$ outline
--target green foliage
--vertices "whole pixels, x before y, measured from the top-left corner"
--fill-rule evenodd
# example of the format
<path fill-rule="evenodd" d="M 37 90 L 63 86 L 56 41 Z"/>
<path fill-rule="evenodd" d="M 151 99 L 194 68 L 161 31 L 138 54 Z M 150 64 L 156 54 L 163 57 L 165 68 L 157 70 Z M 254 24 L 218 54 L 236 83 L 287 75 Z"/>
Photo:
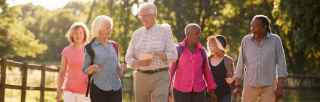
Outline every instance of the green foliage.
<path fill-rule="evenodd" d="M 293 71 L 294 73 L 298 73 L 303 74 L 307 72 L 317 74 L 320 70 L 319 68 L 320 64 L 320 46 L 318 42 L 320 39 L 320 31 L 319 27 L 320 21 L 319 14 L 315 13 L 320 11 L 320 1 L 316 0 L 309 0 L 305 1 L 297 0 L 275 0 L 274 3 L 273 16 L 276 20 L 277 27 L 279 25 L 280 34 L 283 39 L 286 50 L 289 66 Z"/>
<path fill-rule="evenodd" d="M 29 56 L 31 57 L 35 57 L 39 54 L 43 53 L 47 48 L 47 46 L 39 42 L 29 30 L 25 28 L 25 27 L 20 20 L 19 12 L 21 12 L 18 7 L 13 7 L 11 8 L 1 8 L 5 10 L 1 13 L 0 18 L 0 44 L 0 48 L 2 51 L 0 52 L 0 56 L 5 57 L 25 57 Z"/>
<path fill-rule="evenodd" d="M 229 42 L 228 53 L 236 59 L 238 54 L 238 50 L 242 37 L 249 33 L 249 25 L 251 18 L 255 15 L 260 14 L 267 15 L 272 21 L 272 31 L 280 35 L 282 39 L 286 54 L 289 71 L 294 73 L 307 72 L 319 72 L 320 60 L 319 44 L 315 42 L 320 40 L 319 28 L 320 18 L 315 12 L 319 12 L 320 1 L 314 0 L 305 1 L 297 0 L 206 0 L 155 0 L 158 10 L 158 23 L 167 23 L 171 25 L 174 34 L 177 41 L 181 41 L 184 37 L 184 26 L 188 23 L 194 22 L 199 24 L 202 28 L 201 42 L 205 45 L 207 35 L 220 34 L 226 36 Z M 47 10 L 43 7 L 37 6 L 31 4 L 21 5 L 17 7 L 8 7 L 2 6 L 4 11 L 1 13 L 0 34 L 0 40 L 1 55 L 22 56 L 37 56 L 37 61 L 51 61 L 58 62 L 61 50 L 68 44 L 65 34 L 70 25 L 76 21 L 86 22 L 90 28 L 92 20 L 99 15 L 106 15 L 112 17 L 114 21 L 114 28 L 110 39 L 117 41 L 121 46 L 120 54 L 124 55 L 133 31 L 142 26 L 136 16 L 131 13 L 131 8 L 136 5 L 139 5 L 140 0 L 92 0 L 96 3 L 90 2 L 71 2 L 63 8 L 51 11 Z M 49 46 L 46 51 L 44 43 Z M 122 56 L 121 60 L 124 60 Z"/>

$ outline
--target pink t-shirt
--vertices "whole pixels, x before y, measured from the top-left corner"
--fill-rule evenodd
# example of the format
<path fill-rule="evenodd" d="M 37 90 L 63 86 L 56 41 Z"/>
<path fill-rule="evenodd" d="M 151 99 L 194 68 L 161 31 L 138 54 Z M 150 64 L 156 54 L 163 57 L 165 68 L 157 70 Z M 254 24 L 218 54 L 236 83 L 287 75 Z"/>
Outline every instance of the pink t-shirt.
<path fill-rule="evenodd" d="M 66 91 L 67 91 L 84 94 L 86 93 L 87 83 L 88 83 L 87 79 L 87 75 L 82 71 L 82 67 L 84 62 L 84 48 L 77 48 L 70 46 L 68 46 L 63 49 L 62 53 L 61 53 L 63 58 L 65 58 L 66 64 L 65 79 L 63 83 L 63 87 L 62 88 Z"/>

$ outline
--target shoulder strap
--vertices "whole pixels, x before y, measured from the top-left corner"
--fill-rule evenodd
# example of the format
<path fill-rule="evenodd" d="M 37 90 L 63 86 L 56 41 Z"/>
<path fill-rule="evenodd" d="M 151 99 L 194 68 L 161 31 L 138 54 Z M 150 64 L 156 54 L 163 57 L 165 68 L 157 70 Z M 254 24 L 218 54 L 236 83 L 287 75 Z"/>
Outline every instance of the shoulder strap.
<path fill-rule="evenodd" d="M 92 44 L 95 40 L 95 38 L 93 38 L 85 47 L 86 51 L 90 57 L 91 61 L 90 64 L 91 66 L 94 62 L 95 54 L 91 45 L 92 45 Z"/>
<path fill-rule="evenodd" d="M 118 43 L 117 43 L 114 41 L 110 40 L 111 43 L 115 49 L 117 54 L 118 57 L 119 55 L 119 47 Z"/>
<path fill-rule="evenodd" d="M 177 70 L 180 58 L 182 54 L 184 48 L 183 47 L 180 43 L 176 48 L 177 50 L 178 57 L 174 68 L 173 71 L 174 74 L 176 70 Z"/>
<path fill-rule="evenodd" d="M 200 49 L 203 61 L 204 64 L 204 60 L 205 62 L 207 60 L 207 56 L 206 52 L 204 48 L 202 48 Z"/>
<path fill-rule="evenodd" d="M 85 47 L 86 51 L 88 54 L 91 60 L 92 61 L 88 64 L 90 65 L 94 64 L 94 62 L 95 54 L 93 49 L 91 45 L 92 45 L 92 44 L 95 40 L 97 38 L 93 38 Z M 86 96 L 87 98 L 90 90 L 91 82 L 91 80 L 92 74 L 89 74 L 88 76 L 88 80 L 86 92 Z"/>

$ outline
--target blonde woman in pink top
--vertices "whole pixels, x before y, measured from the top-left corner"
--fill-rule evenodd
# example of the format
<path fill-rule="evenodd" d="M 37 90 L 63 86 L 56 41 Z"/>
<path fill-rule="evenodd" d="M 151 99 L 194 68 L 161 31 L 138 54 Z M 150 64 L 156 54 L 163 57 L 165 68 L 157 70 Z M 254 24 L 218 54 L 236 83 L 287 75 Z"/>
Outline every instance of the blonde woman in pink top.
<path fill-rule="evenodd" d="M 61 54 L 61 66 L 59 72 L 58 78 L 57 93 L 57 101 L 60 102 L 62 101 L 62 94 L 64 97 L 64 102 L 90 102 L 89 98 L 85 96 L 86 91 L 87 87 L 87 75 L 83 73 L 82 68 L 84 60 L 84 46 L 87 41 L 88 37 L 88 31 L 87 27 L 84 23 L 78 22 L 72 25 L 69 29 L 66 35 L 68 39 L 70 44 L 64 48 Z"/>

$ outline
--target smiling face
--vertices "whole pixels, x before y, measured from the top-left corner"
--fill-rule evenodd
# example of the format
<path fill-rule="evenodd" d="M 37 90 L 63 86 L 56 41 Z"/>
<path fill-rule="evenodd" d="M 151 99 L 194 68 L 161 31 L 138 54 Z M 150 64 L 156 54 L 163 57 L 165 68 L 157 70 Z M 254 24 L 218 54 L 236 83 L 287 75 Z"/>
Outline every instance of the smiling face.
<path fill-rule="evenodd" d="M 218 55 L 223 55 L 224 54 L 224 50 L 218 47 L 219 46 L 216 38 L 212 38 L 210 39 L 209 39 L 207 43 L 209 51 L 210 51 L 210 53 Z"/>
<path fill-rule="evenodd" d="M 266 27 L 262 22 L 260 19 L 254 18 L 256 19 L 253 19 L 250 25 L 250 29 L 251 33 L 253 33 L 255 35 L 261 36 L 262 33 L 263 35 L 266 31 Z"/>
<path fill-rule="evenodd" d="M 200 37 L 200 33 L 201 33 L 200 29 L 193 27 L 188 28 L 191 30 L 188 32 L 190 34 L 187 34 L 187 37 L 189 44 L 195 44 L 199 42 Z"/>
<path fill-rule="evenodd" d="M 99 30 L 98 36 L 97 37 L 101 39 L 108 39 L 111 31 L 112 31 L 111 25 L 106 23 L 102 24 L 102 25 Z"/>
<path fill-rule="evenodd" d="M 85 38 L 86 40 L 86 35 L 84 29 L 81 27 L 76 27 L 71 33 L 71 39 L 73 43 L 78 44 L 82 44 L 86 41 Z"/>
<path fill-rule="evenodd" d="M 138 17 L 140 21 L 143 25 L 144 27 L 148 28 L 152 27 L 155 23 L 156 15 L 150 11 L 153 9 L 144 9 L 140 11 L 138 15 Z"/>

